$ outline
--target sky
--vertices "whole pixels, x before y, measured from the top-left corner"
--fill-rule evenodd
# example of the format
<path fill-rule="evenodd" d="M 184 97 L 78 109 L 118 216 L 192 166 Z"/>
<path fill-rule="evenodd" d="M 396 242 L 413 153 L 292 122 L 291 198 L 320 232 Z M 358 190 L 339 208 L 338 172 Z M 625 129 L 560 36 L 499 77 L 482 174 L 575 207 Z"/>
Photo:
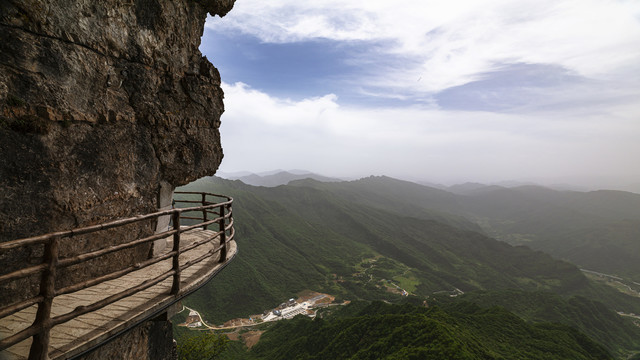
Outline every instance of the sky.
<path fill-rule="evenodd" d="M 634 184 L 640 188 L 640 0 L 405 0 L 389 1 L 367 0 L 237 0 L 233 10 L 223 18 L 208 17 L 200 49 L 220 71 L 225 95 L 225 112 L 222 117 L 221 134 L 225 157 L 219 171 L 227 172 L 303 169 L 329 176 L 356 178 L 371 175 L 386 175 L 409 180 L 451 184 L 471 181 L 487 183 L 512 180 L 614 188 Z"/>

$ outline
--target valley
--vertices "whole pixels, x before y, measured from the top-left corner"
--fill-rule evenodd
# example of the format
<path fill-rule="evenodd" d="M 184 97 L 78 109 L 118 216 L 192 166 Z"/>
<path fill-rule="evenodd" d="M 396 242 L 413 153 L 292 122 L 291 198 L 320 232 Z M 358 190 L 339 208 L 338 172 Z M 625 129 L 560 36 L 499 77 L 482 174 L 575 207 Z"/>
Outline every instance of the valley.
<path fill-rule="evenodd" d="M 350 182 L 323 182 L 305 179 L 274 187 L 249 186 L 241 182 L 214 178 L 205 178 L 189 185 L 187 190 L 230 194 L 233 198 L 238 241 L 242 254 L 210 284 L 185 300 L 186 305 L 199 311 L 208 324 L 222 324 L 234 319 L 246 318 L 236 325 L 248 326 L 256 317 L 247 314 L 259 314 L 307 289 L 334 295 L 336 303 L 384 301 L 393 314 L 406 306 L 429 309 L 429 317 L 442 308 L 451 318 L 443 323 L 445 327 L 453 321 L 467 330 L 485 326 L 483 312 L 499 307 L 505 311 L 492 320 L 509 323 L 512 316 L 540 328 L 524 330 L 528 334 L 516 342 L 534 341 L 531 334 L 549 339 L 550 332 L 559 331 L 567 342 L 566 346 L 580 352 L 583 341 L 574 342 L 572 330 L 592 340 L 614 358 L 627 358 L 640 350 L 640 329 L 631 317 L 618 314 L 640 314 L 640 299 L 631 292 L 622 292 L 625 283 L 633 286 L 634 276 L 624 281 L 596 274 L 603 271 L 598 267 L 583 272 L 573 264 L 521 245 L 514 246 L 488 237 L 486 227 L 470 211 L 472 206 L 462 200 L 465 196 L 385 177 L 373 177 Z M 253 327 L 265 332 L 251 350 L 242 343 L 231 342 L 225 358 L 246 358 L 259 353 L 262 342 L 276 332 L 299 323 L 294 320 Z M 518 213 L 507 203 L 479 206 L 494 219 Z M 334 321 L 333 313 L 351 319 L 353 306 L 345 306 L 344 310 L 323 312 L 323 321 Z M 528 234 L 534 231 L 521 228 L 516 234 Z M 476 320 L 461 324 L 459 316 Z M 633 268 L 627 268 L 619 274 L 633 273 Z M 479 307 L 475 310 L 467 309 L 465 303 Z M 567 229 L 572 224 L 565 224 L 558 229 Z M 487 221 L 495 226 L 495 220 Z"/>
<path fill-rule="evenodd" d="M 599 282 L 607 285 L 615 289 L 620 292 L 630 296 L 636 297 L 640 297 L 640 284 L 636 282 L 629 279 L 625 279 L 618 276 L 606 274 L 594 271 L 584 269 L 580 269 L 590 280 Z"/>

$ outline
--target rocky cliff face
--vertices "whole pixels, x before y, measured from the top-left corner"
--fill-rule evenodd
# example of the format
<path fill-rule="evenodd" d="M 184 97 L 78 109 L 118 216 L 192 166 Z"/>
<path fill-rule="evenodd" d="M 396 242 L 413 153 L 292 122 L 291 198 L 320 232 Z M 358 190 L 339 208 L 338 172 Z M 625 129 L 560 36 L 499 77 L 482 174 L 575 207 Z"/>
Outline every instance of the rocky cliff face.
<path fill-rule="evenodd" d="M 1 0 L 0 5 L 0 177 L 0 242 L 155 211 L 159 206 L 159 193 L 204 176 L 214 174 L 223 156 L 218 128 L 224 107 L 219 73 L 198 50 L 207 13 L 224 16 L 232 7 L 235 0 Z M 72 281 L 119 267 L 148 256 L 149 246 L 141 246 L 101 259 L 88 268 L 72 269 L 68 274 Z M 76 238 L 62 243 L 61 256 L 96 247 L 98 243 L 116 243 L 128 241 L 142 234 L 153 232 L 155 224 L 147 223 L 122 233 L 112 233 L 106 239 Z M 8 266 L 40 261 L 41 248 L 1 255 L 0 261 Z"/>

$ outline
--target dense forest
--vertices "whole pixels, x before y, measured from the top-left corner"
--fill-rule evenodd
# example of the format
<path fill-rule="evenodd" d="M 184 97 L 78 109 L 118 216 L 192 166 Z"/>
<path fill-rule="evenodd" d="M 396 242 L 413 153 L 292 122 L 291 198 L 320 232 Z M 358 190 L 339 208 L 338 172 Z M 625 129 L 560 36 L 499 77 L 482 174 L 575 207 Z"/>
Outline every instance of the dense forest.
<path fill-rule="evenodd" d="M 267 359 L 498 359 L 607 359 L 612 358 L 605 349 L 581 333 L 568 326 L 546 322 L 528 323 L 500 307 L 483 309 L 473 303 L 457 302 L 451 306 L 426 308 L 412 305 L 392 305 L 376 302 L 368 305 L 359 303 L 349 305 L 326 319 L 311 320 L 301 316 L 289 321 L 279 322 L 263 335 L 261 341 L 248 352 L 241 355 L 246 358 Z"/>

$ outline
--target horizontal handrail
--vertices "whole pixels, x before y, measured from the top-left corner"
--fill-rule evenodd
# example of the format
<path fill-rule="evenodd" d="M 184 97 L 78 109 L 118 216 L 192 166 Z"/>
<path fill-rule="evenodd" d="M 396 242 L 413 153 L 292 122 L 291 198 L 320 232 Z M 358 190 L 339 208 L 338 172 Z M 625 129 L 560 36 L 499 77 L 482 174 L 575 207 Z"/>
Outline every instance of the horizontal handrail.
<path fill-rule="evenodd" d="M 80 263 L 111 253 L 121 250 L 133 247 L 142 244 L 161 239 L 174 234 L 178 231 L 176 230 L 169 231 L 153 235 L 145 238 L 122 244 L 113 246 L 103 249 L 78 255 L 74 257 L 61 259 L 58 263 L 58 267 L 66 267 L 74 265 Z"/>
<path fill-rule="evenodd" d="M 0 340 L 0 349 L 5 349 L 14 345 L 24 340 L 37 334 L 41 331 L 42 326 L 34 324 L 21 331 L 10 336 Z"/>
<path fill-rule="evenodd" d="M 15 313 L 33 305 L 42 301 L 45 298 L 41 296 L 36 296 L 11 305 L 4 308 L 0 311 L 0 318 L 4 318 L 8 315 Z"/>
<path fill-rule="evenodd" d="M 197 220 L 202 218 L 196 217 L 191 217 L 183 216 L 180 218 L 184 219 Z"/>
<path fill-rule="evenodd" d="M 185 208 L 179 208 L 151 213 L 113 221 L 107 223 L 78 228 L 71 230 L 51 233 L 38 236 L 14 240 L 0 243 L 0 251 L 12 249 L 29 245 L 42 244 L 55 237 L 59 238 L 66 237 L 76 236 L 95 232 L 105 230 L 159 217 L 179 213 L 191 211 L 196 211 L 218 207 L 232 204 L 232 199 L 221 203 Z M 176 192 L 176 194 L 181 194 L 184 192 Z"/>
<path fill-rule="evenodd" d="M 38 312 L 32 325 L 0 340 L 0 351 L 12 346 L 28 338 L 33 337 L 30 357 L 44 358 L 48 349 L 50 328 L 101 308 L 153 286 L 173 276 L 173 286 L 170 294 L 180 297 L 180 271 L 220 253 L 220 262 L 226 261 L 227 243 L 234 239 L 235 233 L 233 226 L 232 205 L 233 199 L 229 196 L 197 192 L 175 192 L 176 195 L 198 195 L 202 198 L 198 201 L 187 199 L 174 199 L 174 205 L 202 204 L 197 206 L 174 208 L 93 225 L 0 243 L 0 253 L 18 248 L 45 244 L 45 251 L 42 263 L 30 266 L 0 275 L 0 282 L 14 281 L 28 276 L 41 275 L 40 294 L 0 308 L 0 319 L 38 303 Z M 115 271 L 56 289 L 56 269 L 77 265 L 118 251 L 172 237 L 175 244 L 173 250 Z M 147 220 L 157 220 L 167 216 L 173 218 L 173 228 L 126 243 L 110 246 L 64 258 L 58 258 L 58 246 L 60 239 L 96 233 L 125 226 Z M 51 306 L 55 297 L 71 293 L 106 282 L 171 258 L 174 264 L 171 269 L 155 277 L 87 305 L 78 307 L 67 313 L 51 317 Z M 186 246 L 180 246 L 180 237 L 182 233 L 199 228 L 205 229 L 217 223 L 220 230 Z M 180 254 L 194 249 L 211 242 L 213 247 L 202 255 L 181 264 L 179 260 Z M 180 226 L 180 219 L 198 221 L 187 226 Z M 221 202 L 209 201 L 208 197 L 223 198 Z M 202 217 L 192 216 L 192 212 L 199 212 Z M 220 239 L 219 243 L 213 245 L 214 239 Z M 215 215 L 214 219 L 209 219 L 209 215 Z"/>
<path fill-rule="evenodd" d="M 47 267 L 46 264 L 40 264 L 36 265 L 11 272 L 0 276 L 0 283 L 10 280 L 18 279 L 27 276 L 35 274 L 40 273 Z"/>

